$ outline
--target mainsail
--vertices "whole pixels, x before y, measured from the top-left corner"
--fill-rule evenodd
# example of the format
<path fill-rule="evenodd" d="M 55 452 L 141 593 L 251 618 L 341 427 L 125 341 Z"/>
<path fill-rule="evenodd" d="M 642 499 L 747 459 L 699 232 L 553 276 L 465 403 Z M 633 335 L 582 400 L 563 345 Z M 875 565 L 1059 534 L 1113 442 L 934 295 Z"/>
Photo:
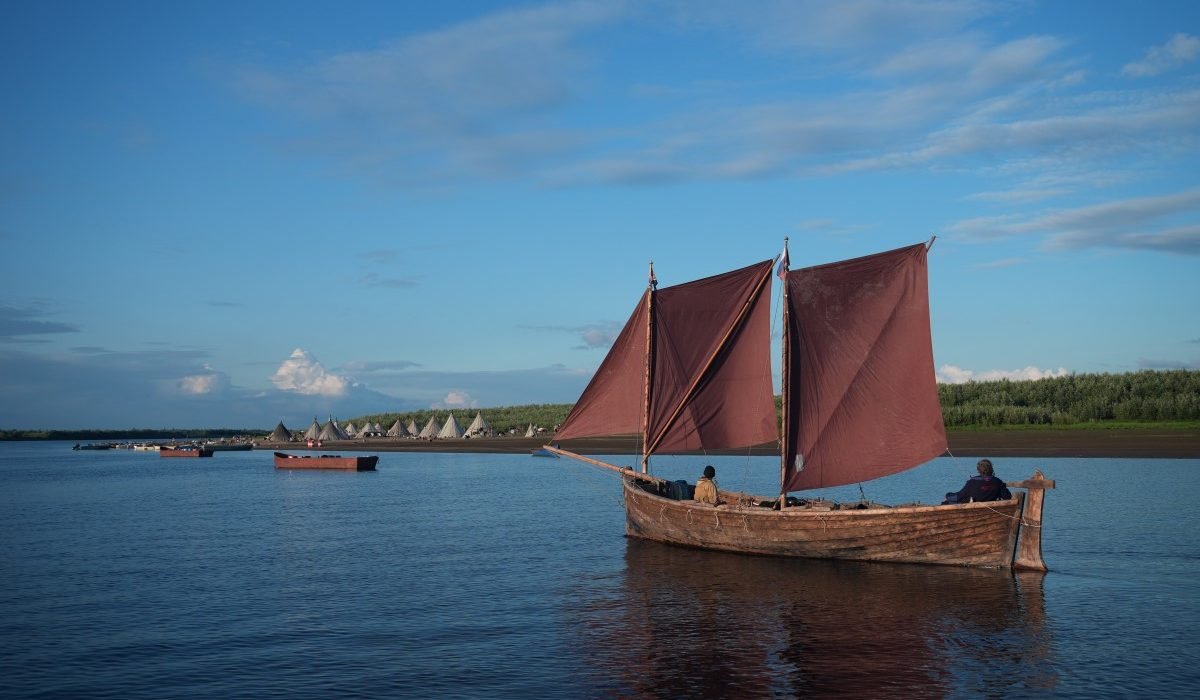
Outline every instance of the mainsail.
<path fill-rule="evenodd" d="M 787 273 L 788 346 L 785 390 L 786 414 L 783 479 L 785 491 L 827 487 L 865 481 L 912 468 L 943 453 L 947 445 L 934 372 L 929 318 L 926 244 L 920 244 L 883 253 Z"/>
<path fill-rule="evenodd" d="M 770 367 L 770 279 L 771 259 L 749 267 L 644 294 L 610 352 L 555 437 L 559 439 L 644 432 L 644 454 L 701 449 L 739 448 L 778 440 Z"/>

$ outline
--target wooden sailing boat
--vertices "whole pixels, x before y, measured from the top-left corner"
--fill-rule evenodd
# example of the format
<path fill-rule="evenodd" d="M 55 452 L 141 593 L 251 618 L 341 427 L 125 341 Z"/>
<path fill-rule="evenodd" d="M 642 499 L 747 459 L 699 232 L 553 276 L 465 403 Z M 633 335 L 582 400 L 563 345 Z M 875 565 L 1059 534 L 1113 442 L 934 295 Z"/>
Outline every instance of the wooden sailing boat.
<path fill-rule="evenodd" d="M 930 334 L 925 243 L 833 264 L 788 271 L 786 247 L 778 268 L 783 281 L 783 416 L 781 437 L 774 403 L 770 363 L 770 294 L 773 260 L 657 291 L 652 266 L 648 288 L 602 364 L 556 435 L 556 440 L 639 433 L 642 444 L 642 471 L 620 467 L 548 445 L 545 450 L 622 473 L 627 535 L 693 547 L 782 556 L 942 564 L 1043 570 L 1040 533 L 1043 490 L 1055 484 L 1041 476 L 1008 485 L 1028 489 L 1005 501 L 894 508 L 871 503 L 846 508 L 824 501 L 788 503 L 787 492 L 859 483 L 916 467 L 945 452 L 947 445 L 936 388 Z M 779 498 L 722 491 L 723 504 L 715 506 L 670 498 L 664 481 L 647 473 L 651 454 L 741 448 L 777 441 L 782 448 Z"/>

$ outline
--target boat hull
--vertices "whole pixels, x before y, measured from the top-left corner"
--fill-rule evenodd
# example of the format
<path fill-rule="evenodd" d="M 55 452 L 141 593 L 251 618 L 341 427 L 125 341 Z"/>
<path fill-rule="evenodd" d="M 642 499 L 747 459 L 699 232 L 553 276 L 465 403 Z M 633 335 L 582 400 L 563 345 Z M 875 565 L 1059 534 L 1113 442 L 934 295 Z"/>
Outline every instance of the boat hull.
<path fill-rule="evenodd" d="M 932 564 L 1000 568 L 1012 568 L 1022 519 L 1025 494 L 1019 492 L 1008 501 L 938 506 L 830 510 L 798 507 L 779 510 L 731 503 L 715 507 L 689 500 L 677 501 L 649 493 L 626 479 L 623 486 L 627 517 L 626 531 L 629 536 L 693 547 L 772 556 Z"/>
<path fill-rule="evenodd" d="M 159 449 L 159 456 L 166 458 L 201 458 L 213 456 L 213 450 L 206 448 L 175 448 L 164 446 Z"/>
<path fill-rule="evenodd" d="M 375 471 L 379 456 L 358 456 L 346 457 L 334 455 L 294 455 L 274 452 L 274 464 L 277 469 L 327 469 L 357 471 Z"/>
<path fill-rule="evenodd" d="M 251 443 L 209 443 L 205 445 L 205 447 L 214 451 L 247 451 L 252 450 L 253 446 Z"/>

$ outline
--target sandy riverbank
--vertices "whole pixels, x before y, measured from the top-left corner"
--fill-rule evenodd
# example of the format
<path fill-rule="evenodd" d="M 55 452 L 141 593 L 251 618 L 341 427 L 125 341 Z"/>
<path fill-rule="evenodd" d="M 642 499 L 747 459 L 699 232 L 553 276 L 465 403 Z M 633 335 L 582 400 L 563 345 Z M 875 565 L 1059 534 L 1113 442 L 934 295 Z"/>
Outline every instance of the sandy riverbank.
<path fill-rule="evenodd" d="M 1200 431 L 1145 430 L 1063 430 L 950 432 L 949 437 L 950 449 L 956 456 L 1031 457 L 1200 458 Z M 514 438 L 503 437 L 466 440 L 399 440 L 380 438 L 325 443 L 324 451 L 491 453 L 528 453 L 552 440 L 552 438 Z M 637 443 L 631 438 L 599 438 L 562 441 L 562 447 L 583 454 L 634 454 L 637 450 Z M 257 449 L 304 450 L 303 443 L 263 443 L 256 444 Z M 777 454 L 773 445 L 751 449 L 751 454 L 766 455 Z M 732 454 L 745 454 L 743 450 Z"/>

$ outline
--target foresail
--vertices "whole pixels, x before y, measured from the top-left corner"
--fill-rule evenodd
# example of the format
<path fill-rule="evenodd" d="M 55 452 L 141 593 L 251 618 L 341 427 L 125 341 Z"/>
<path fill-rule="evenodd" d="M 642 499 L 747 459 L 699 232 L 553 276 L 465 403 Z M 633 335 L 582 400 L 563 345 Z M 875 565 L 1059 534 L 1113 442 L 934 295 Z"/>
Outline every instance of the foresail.
<path fill-rule="evenodd" d="M 644 294 L 598 371 L 555 436 L 559 440 L 583 437 L 642 433 L 645 413 L 647 330 L 651 315 L 654 323 L 650 368 L 650 405 L 646 437 L 647 453 L 746 447 L 779 439 L 770 369 L 770 275 L 772 260 L 741 269 L 653 292 L 652 304 Z"/>
<path fill-rule="evenodd" d="M 934 371 L 929 318 L 926 246 L 921 244 L 885 253 L 822 266 L 791 271 L 787 276 L 790 356 L 788 374 L 791 383 L 784 457 L 784 490 L 789 491 L 833 486 L 865 481 L 912 468 L 945 452 L 946 442 Z"/>
<path fill-rule="evenodd" d="M 646 291 L 592 379 L 555 435 L 558 440 L 577 438 L 641 433 L 642 427 L 647 319 Z"/>
<path fill-rule="evenodd" d="M 770 366 L 770 286 L 771 259 L 742 269 L 665 289 L 656 294 L 654 309 L 655 324 L 652 395 L 647 443 L 651 452 L 736 448 L 777 441 L 778 433 Z"/>

